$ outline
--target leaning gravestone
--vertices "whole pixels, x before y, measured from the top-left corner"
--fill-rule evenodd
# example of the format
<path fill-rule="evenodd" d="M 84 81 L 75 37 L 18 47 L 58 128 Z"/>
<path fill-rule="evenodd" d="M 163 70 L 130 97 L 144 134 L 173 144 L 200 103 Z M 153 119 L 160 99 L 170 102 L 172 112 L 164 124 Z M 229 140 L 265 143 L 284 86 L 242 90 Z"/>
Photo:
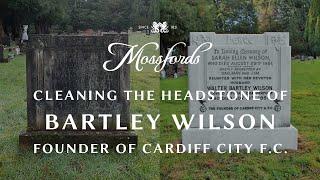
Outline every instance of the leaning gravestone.
<path fill-rule="evenodd" d="M 194 120 L 188 130 L 183 130 L 182 135 L 182 140 L 183 144 L 211 144 L 211 149 L 216 150 L 217 144 L 253 144 L 252 148 L 258 150 L 261 144 L 268 144 L 268 148 L 272 147 L 276 144 L 282 144 L 281 149 L 297 149 L 297 130 L 290 123 L 290 119 L 291 108 L 290 104 L 291 92 L 291 48 L 289 45 L 289 34 L 281 32 L 277 33 L 251 34 L 217 34 L 210 32 L 192 32 L 190 36 L 189 54 L 192 54 L 199 45 L 205 42 L 209 42 L 213 43 L 213 47 L 208 51 L 199 54 L 201 58 L 198 64 L 189 65 L 189 89 L 192 93 L 197 90 L 207 91 L 209 90 L 220 91 L 248 91 L 259 90 L 263 93 L 273 90 L 278 91 L 288 91 L 288 95 L 281 101 L 277 100 L 273 101 L 267 100 L 256 101 L 248 100 L 238 100 L 232 101 L 228 100 L 202 101 L 189 101 L 189 114 L 202 114 L 206 117 L 213 113 L 214 118 L 214 126 L 222 129 L 216 130 L 209 129 L 209 121 L 204 121 L 204 129 L 199 129 L 199 120 Z M 253 129 L 249 130 L 245 130 L 239 126 L 239 117 L 244 114 L 252 114 L 255 118 L 255 125 Z M 263 114 L 270 119 L 272 113 L 274 115 L 274 129 L 266 128 L 260 129 L 260 115 Z M 225 123 L 223 117 L 227 114 L 233 114 L 234 128 L 230 130 L 224 129 Z M 244 120 L 244 124 L 247 128 L 251 123 Z"/>
<path fill-rule="evenodd" d="M 74 144 L 83 143 L 107 143 L 109 146 L 121 143 L 137 143 L 137 137 L 133 131 L 119 131 L 115 130 L 115 114 L 121 114 L 121 126 L 129 126 L 130 119 L 129 106 L 129 102 L 125 99 L 123 90 L 128 90 L 130 87 L 130 73 L 129 65 L 124 65 L 116 71 L 108 72 L 103 69 L 103 63 L 107 60 L 112 60 L 108 67 L 117 65 L 128 50 L 126 47 L 118 47 L 111 49 L 116 55 L 111 55 L 107 49 L 109 44 L 116 42 L 128 44 L 128 34 L 116 34 L 105 34 L 102 36 L 87 36 L 39 35 L 32 35 L 28 44 L 27 55 L 27 107 L 28 127 L 26 132 L 20 134 L 19 142 L 22 147 L 27 147 L 35 143 L 70 143 Z M 45 91 L 52 95 L 57 91 L 63 91 L 63 98 L 69 90 L 75 95 L 77 90 L 81 92 L 88 91 L 103 91 L 107 92 L 114 89 L 117 93 L 117 100 L 111 101 L 107 99 L 89 100 L 57 100 L 47 101 L 49 100 L 36 101 L 33 96 L 34 92 L 40 89 L 43 93 L 41 97 L 45 98 Z M 95 130 L 81 130 L 81 118 L 82 114 L 92 114 L 95 118 L 99 114 L 110 114 L 114 115 L 108 122 L 108 130 L 102 130 L 102 119 L 96 119 L 93 123 Z M 58 130 L 46 130 L 45 114 L 53 114 L 57 115 L 59 124 Z M 61 130 L 61 127 L 64 123 L 68 114 L 72 114 L 74 120 L 79 130 Z"/>

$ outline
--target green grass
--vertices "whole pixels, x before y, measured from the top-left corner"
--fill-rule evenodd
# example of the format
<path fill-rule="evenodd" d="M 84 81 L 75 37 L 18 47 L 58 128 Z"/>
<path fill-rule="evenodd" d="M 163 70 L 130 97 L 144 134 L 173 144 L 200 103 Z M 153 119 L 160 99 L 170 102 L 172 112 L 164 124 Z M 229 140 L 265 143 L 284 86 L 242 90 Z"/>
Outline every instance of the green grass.
<path fill-rule="evenodd" d="M 106 179 L 147 179 L 154 178 L 158 179 L 160 174 L 159 163 L 159 155 L 155 154 L 143 154 L 138 151 L 133 154 L 128 154 L 122 155 L 113 153 L 100 155 L 88 154 L 61 154 L 63 155 L 52 154 L 48 155 L 34 154 L 32 152 L 22 153 L 18 151 L 18 136 L 20 132 L 25 130 L 27 126 L 26 84 L 25 56 L 18 56 L 14 61 L 4 64 L 0 64 L 0 179 L 72 179 L 87 179 L 91 177 Z M 131 75 L 131 85 L 133 90 L 148 90 L 152 89 L 159 93 L 159 74 L 152 72 L 151 67 L 146 67 L 146 71 L 138 72 L 132 70 Z M 158 114 L 159 101 L 131 101 L 131 113 L 154 114 Z M 149 122 L 143 121 L 142 125 L 145 131 L 137 131 L 139 139 L 139 147 L 143 144 L 157 141 L 159 134 L 157 131 L 151 131 Z M 146 36 L 142 34 L 131 34 L 128 41 L 132 44 L 143 44 L 150 41 L 159 41 L 159 36 Z M 145 54 L 150 55 L 158 55 L 158 51 L 154 51 L 150 47 Z"/>
<path fill-rule="evenodd" d="M 216 153 L 202 154 L 163 154 L 160 161 L 161 171 L 161 178 L 166 179 L 206 179 L 204 178 L 224 179 L 228 178 L 235 179 L 294 179 L 298 178 L 313 179 L 320 179 L 320 83 L 320 61 L 300 62 L 295 60 L 292 64 L 292 124 L 299 130 L 299 147 L 298 151 L 285 154 L 261 154 L 257 153 L 245 154 L 220 154 Z M 170 142 L 175 143 L 181 141 L 181 133 L 177 130 L 173 123 L 164 119 L 170 119 L 170 115 L 174 113 L 178 114 L 183 113 L 187 114 L 188 110 L 188 105 L 187 101 L 182 102 L 176 101 L 163 101 L 160 106 L 161 117 L 160 141 L 162 144 Z M 160 80 L 160 86 L 161 90 L 187 90 L 187 76 L 176 79 Z"/>
<path fill-rule="evenodd" d="M 130 39 L 131 45 L 136 45 L 137 43 L 135 42 L 140 42 L 138 43 L 140 46 L 136 48 L 135 48 L 134 52 L 137 52 L 140 48 L 142 46 L 140 45 L 145 45 L 146 43 L 155 42 L 159 44 L 160 38 L 159 34 L 151 35 L 140 34 L 138 35 L 134 33 L 130 36 Z M 153 45 L 149 45 L 145 47 L 143 52 L 142 53 L 143 56 L 148 56 L 157 55 L 158 58 L 159 54 L 159 50 L 155 50 L 155 46 Z M 154 72 L 154 65 L 148 64 L 141 66 L 143 67 L 143 71 L 142 69 L 141 73 L 150 72 Z M 135 63 L 131 65 L 133 71 L 136 71 L 135 67 Z"/>
<path fill-rule="evenodd" d="M 0 64 L 0 179 L 57 179 L 87 179 L 91 177 L 107 179 L 189 179 L 203 179 L 207 178 L 220 179 L 230 178 L 235 179 L 303 179 L 319 179 L 320 175 L 320 110 L 320 62 L 300 62 L 296 61 L 292 63 L 292 124 L 299 130 L 299 151 L 284 154 L 228 154 L 224 155 L 215 153 L 205 154 L 143 154 L 138 151 L 131 155 L 108 154 L 103 155 L 83 154 L 69 154 L 58 155 L 54 154 L 46 155 L 18 152 L 18 136 L 21 131 L 25 130 L 27 125 L 26 108 L 25 56 L 19 56 L 16 60 L 5 64 Z M 143 121 L 144 131 L 137 131 L 139 138 L 139 145 L 146 143 L 176 143 L 181 141 L 181 134 L 169 119 L 171 114 L 187 113 L 188 107 L 187 101 L 166 101 L 162 102 L 156 101 L 131 101 L 131 112 L 145 114 L 149 113 L 154 114 L 161 112 L 161 126 L 159 131 L 150 130 L 150 123 Z M 177 79 L 159 80 L 159 74 L 153 72 L 153 66 L 145 66 L 144 72 L 136 72 L 132 66 L 131 77 L 131 85 L 133 90 L 155 90 L 159 93 L 159 84 L 162 90 L 187 90 L 187 77 L 181 77 Z M 142 44 L 152 41 L 159 41 L 159 36 L 148 36 L 141 34 L 131 34 L 129 40 L 131 44 Z M 148 56 L 159 53 L 150 47 L 145 49 Z"/>

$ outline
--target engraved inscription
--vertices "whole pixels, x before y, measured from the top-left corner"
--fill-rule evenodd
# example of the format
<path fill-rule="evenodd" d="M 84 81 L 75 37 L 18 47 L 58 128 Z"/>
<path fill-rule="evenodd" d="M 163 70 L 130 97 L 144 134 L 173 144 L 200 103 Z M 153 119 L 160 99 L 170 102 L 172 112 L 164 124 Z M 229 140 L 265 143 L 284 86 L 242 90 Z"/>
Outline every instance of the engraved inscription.
<path fill-rule="evenodd" d="M 103 69 L 102 65 L 106 59 L 113 59 L 109 66 L 117 65 L 127 49 L 117 48 L 115 57 L 107 52 L 107 46 L 115 40 L 123 43 L 127 43 L 127 35 L 122 35 L 118 34 L 119 37 L 107 36 L 91 36 L 87 37 L 79 36 L 67 36 L 35 35 L 31 40 L 32 44 L 30 44 L 28 58 L 33 60 L 35 63 L 29 63 L 28 69 L 34 69 L 29 71 L 28 78 L 28 109 L 29 129 L 45 130 L 45 114 L 49 113 L 57 115 L 59 121 L 64 122 L 69 113 L 73 115 L 76 125 L 80 126 L 82 114 L 90 114 L 97 115 L 103 113 L 120 114 L 123 118 L 128 120 L 129 114 L 128 102 L 124 101 L 118 93 L 128 86 L 128 82 L 129 78 L 122 75 L 125 68 L 128 70 L 127 64 L 115 72 L 108 72 Z M 37 101 L 33 99 L 33 93 L 38 90 L 45 91 L 52 95 L 57 91 L 61 91 L 61 97 L 66 97 L 67 93 L 76 94 L 79 92 L 97 91 L 106 93 L 111 90 L 116 91 L 119 97 L 116 101 L 112 101 L 107 98 L 91 100 L 75 100 L 69 99 L 65 100 L 41 101 Z M 102 124 L 97 121 L 95 127 L 97 130 L 102 129 Z M 127 71 L 125 75 L 130 75 Z"/>
<path fill-rule="evenodd" d="M 253 44 L 251 39 L 249 38 L 251 37 L 245 36 L 240 36 L 228 35 L 227 38 L 227 44 L 236 45 L 249 45 Z"/>

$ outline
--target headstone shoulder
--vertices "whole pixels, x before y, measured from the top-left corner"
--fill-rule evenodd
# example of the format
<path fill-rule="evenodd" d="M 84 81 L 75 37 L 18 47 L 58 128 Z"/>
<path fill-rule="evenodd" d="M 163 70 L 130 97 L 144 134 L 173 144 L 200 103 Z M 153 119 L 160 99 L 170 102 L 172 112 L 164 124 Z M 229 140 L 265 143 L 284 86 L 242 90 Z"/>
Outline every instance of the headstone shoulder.
<path fill-rule="evenodd" d="M 287 32 L 267 32 L 263 34 L 217 34 L 213 32 L 190 32 L 190 46 L 198 46 L 203 43 L 206 42 L 210 42 L 214 44 L 212 45 L 217 45 L 244 46 L 289 46 L 289 33 Z"/>

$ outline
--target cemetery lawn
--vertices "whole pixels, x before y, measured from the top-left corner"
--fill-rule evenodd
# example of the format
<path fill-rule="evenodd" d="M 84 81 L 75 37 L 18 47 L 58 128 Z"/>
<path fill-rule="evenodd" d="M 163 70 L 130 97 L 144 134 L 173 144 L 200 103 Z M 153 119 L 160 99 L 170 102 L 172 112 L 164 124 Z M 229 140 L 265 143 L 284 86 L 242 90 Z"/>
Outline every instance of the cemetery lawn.
<path fill-rule="evenodd" d="M 257 153 L 245 154 L 227 154 L 223 155 L 218 153 L 200 154 L 162 154 L 160 163 L 161 169 L 161 178 L 166 179 L 206 179 L 204 178 L 223 179 L 229 178 L 234 179 L 254 179 L 258 178 L 269 179 L 319 179 L 320 175 L 320 78 L 320 60 L 316 61 L 309 61 L 305 62 L 295 61 L 292 62 L 292 116 L 291 123 L 298 129 L 299 137 L 299 147 L 298 151 L 285 154 L 261 154 Z M 160 106 L 161 117 L 160 141 L 162 144 L 169 143 L 179 143 L 181 140 L 181 132 L 176 130 L 175 124 L 170 121 L 170 114 L 187 114 L 188 110 L 188 102 L 174 101 L 169 102 L 163 101 Z M 176 79 L 160 80 L 160 90 L 187 90 L 187 76 Z"/>
<path fill-rule="evenodd" d="M 6 64 L 0 64 L 0 163 L 0 179 L 87 179 L 91 177 L 95 177 L 95 179 L 149 179 L 154 178 L 159 179 L 160 174 L 159 159 L 159 155 L 155 154 L 146 155 L 138 151 L 133 154 L 126 154 L 122 155 L 113 153 L 109 154 L 64 154 L 60 155 L 52 153 L 48 155 L 40 154 L 34 154 L 31 152 L 20 152 L 18 149 L 18 136 L 20 132 L 25 130 L 27 126 L 26 82 L 26 69 L 25 56 L 19 56 L 13 61 Z M 147 66 L 147 69 L 142 72 L 131 71 L 131 86 L 133 90 L 154 90 L 159 93 L 159 74 L 153 72 L 151 68 Z M 152 114 L 154 115 L 159 113 L 159 102 L 155 101 L 131 101 L 131 113 Z M 144 131 L 137 131 L 138 136 L 139 146 L 141 149 L 141 144 L 157 142 L 158 132 L 150 129 L 150 124 L 145 120 L 142 124 Z M 129 38 L 129 42 L 133 44 L 144 44 L 151 41 L 159 42 L 159 36 L 155 35 L 149 36 L 142 34 L 130 34 Z M 146 49 L 148 55 L 158 55 L 158 52 L 150 49 Z"/>

